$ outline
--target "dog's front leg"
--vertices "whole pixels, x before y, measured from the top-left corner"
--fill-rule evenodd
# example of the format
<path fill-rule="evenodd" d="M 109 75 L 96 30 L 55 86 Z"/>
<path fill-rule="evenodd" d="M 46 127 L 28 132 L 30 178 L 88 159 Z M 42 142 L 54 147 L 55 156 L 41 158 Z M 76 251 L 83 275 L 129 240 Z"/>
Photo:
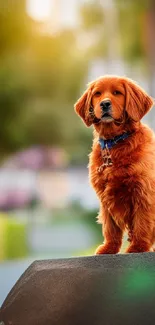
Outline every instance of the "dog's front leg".
<path fill-rule="evenodd" d="M 102 228 L 104 239 L 104 243 L 97 248 L 95 254 L 115 254 L 119 252 L 122 242 L 123 231 L 118 227 L 112 218 L 108 213 L 107 215 L 104 224 L 103 223 Z"/>

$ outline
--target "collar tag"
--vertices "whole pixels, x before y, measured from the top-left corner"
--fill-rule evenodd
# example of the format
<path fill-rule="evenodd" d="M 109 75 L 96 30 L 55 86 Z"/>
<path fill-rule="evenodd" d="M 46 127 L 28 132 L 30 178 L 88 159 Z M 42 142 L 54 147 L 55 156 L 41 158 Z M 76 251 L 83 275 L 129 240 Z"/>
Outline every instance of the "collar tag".
<path fill-rule="evenodd" d="M 113 164 L 113 162 L 111 156 L 110 149 L 114 147 L 117 143 L 124 140 L 130 136 L 130 133 L 123 133 L 122 135 L 114 137 L 113 139 L 109 139 L 105 140 L 101 138 L 98 140 L 101 147 L 102 152 L 102 156 L 103 162 L 99 168 L 97 169 L 98 173 L 102 173 L 103 169 L 106 167 L 112 166 Z"/>
<path fill-rule="evenodd" d="M 105 167 L 108 167 L 113 165 L 112 159 L 111 158 L 111 154 L 109 149 L 107 145 L 106 143 L 105 148 L 102 153 L 102 156 L 103 162 L 99 168 L 98 167 L 98 172 L 101 173 Z"/>

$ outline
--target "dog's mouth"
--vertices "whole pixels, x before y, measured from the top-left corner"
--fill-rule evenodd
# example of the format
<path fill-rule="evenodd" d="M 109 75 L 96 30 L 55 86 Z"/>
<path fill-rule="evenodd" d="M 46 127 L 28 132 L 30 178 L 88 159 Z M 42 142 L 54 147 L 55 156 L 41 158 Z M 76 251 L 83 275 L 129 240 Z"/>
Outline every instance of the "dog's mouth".
<path fill-rule="evenodd" d="M 111 114 L 111 113 L 110 109 L 109 111 L 104 113 L 104 111 L 101 116 L 102 117 L 97 117 L 94 113 L 94 109 L 91 105 L 89 112 L 89 113 L 91 117 L 92 119 L 93 117 L 93 122 L 94 124 L 98 124 L 102 122 L 106 123 L 110 123 L 110 122 L 114 121 L 114 119 Z"/>
<path fill-rule="evenodd" d="M 109 122 L 113 121 L 113 117 L 109 114 L 111 113 L 104 113 L 101 117 L 101 121 L 104 121 Z"/>

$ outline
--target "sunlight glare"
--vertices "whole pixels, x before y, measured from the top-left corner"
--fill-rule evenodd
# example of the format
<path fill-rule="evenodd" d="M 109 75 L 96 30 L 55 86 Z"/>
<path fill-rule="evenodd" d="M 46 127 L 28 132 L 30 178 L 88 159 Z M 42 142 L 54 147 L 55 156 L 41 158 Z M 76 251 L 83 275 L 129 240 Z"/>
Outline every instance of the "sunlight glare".
<path fill-rule="evenodd" d="M 49 18 L 51 14 L 51 9 L 52 1 L 50 0 L 27 0 L 27 11 L 28 13 L 33 19 L 41 21 L 41 20 L 45 20 L 49 19 Z"/>

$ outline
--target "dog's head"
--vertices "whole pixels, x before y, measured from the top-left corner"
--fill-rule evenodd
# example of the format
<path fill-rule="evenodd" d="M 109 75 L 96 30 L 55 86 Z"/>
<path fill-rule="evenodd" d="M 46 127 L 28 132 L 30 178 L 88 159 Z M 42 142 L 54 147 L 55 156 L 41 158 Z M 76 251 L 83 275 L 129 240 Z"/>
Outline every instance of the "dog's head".
<path fill-rule="evenodd" d="M 114 76 L 106 76 L 98 79 L 92 82 L 88 86 L 88 88 L 82 96 L 75 105 L 75 111 L 82 119 L 87 126 L 97 123 L 104 125 L 114 123 L 118 123 L 118 125 L 125 122 L 130 119 L 130 121 L 139 122 L 143 116 L 147 113 L 152 106 L 153 105 L 153 101 L 151 97 L 147 95 L 147 93 L 133 81 L 127 78 L 123 78 Z"/>

